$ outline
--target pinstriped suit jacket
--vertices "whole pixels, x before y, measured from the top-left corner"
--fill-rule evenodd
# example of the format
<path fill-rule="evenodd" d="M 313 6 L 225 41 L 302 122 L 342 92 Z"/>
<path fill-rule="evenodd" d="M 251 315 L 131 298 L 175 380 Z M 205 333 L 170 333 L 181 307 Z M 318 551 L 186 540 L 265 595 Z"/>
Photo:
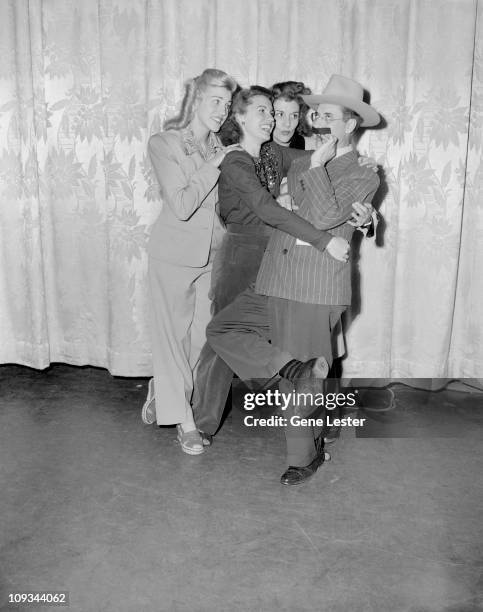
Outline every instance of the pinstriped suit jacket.
<path fill-rule="evenodd" d="M 256 288 L 257 293 L 294 300 L 299 302 L 332 305 L 351 305 L 351 281 L 350 264 L 335 260 L 325 251 L 321 253 L 311 246 L 298 244 L 295 238 L 276 229 L 271 236 L 257 277 Z M 379 179 L 373 171 L 358 164 L 356 152 L 350 152 L 333 159 L 325 166 L 310 169 L 310 159 L 304 158 L 293 162 L 288 177 L 289 191 L 299 208 L 298 214 L 315 225 L 319 229 L 330 229 L 333 236 L 342 236 L 350 242 L 354 228 L 345 222 L 351 217 L 353 202 L 370 202 L 379 185 Z"/>

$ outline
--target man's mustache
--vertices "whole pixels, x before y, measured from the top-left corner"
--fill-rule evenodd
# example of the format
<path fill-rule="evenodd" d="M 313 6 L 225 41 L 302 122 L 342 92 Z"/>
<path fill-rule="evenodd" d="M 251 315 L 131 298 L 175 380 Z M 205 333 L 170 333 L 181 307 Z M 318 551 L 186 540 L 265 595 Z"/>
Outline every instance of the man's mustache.
<path fill-rule="evenodd" d="M 332 133 L 331 132 L 330 128 L 324 127 L 319 128 L 313 127 L 312 126 L 312 131 L 314 134 L 321 135 L 329 135 Z"/>

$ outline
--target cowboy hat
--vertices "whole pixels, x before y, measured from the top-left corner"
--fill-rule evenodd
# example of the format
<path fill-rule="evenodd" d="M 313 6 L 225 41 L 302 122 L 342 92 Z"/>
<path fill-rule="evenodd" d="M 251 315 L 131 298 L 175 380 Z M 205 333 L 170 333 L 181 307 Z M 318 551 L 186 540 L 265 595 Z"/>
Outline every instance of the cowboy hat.
<path fill-rule="evenodd" d="M 380 121 L 380 117 L 373 107 L 363 101 L 363 97 L 364 91 L 362 86 L 352 79 L 339 75 L 332 75 L 322 94 L 320 95 L 302 95 L 303 100 L 311 107 L 315 109 L 322 103 L 336 104 L 347 108 L 357 113 L 362 118 L 361 127 L 376 126 Z"/>

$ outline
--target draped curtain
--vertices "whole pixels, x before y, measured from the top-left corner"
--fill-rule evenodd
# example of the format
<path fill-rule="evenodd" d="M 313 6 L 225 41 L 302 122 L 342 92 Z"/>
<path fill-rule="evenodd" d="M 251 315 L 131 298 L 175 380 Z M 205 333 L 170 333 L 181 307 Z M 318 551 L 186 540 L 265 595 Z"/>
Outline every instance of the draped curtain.
<path fill-rule="evenodd" d="M 371 92 L 371 102 L 385 118 L 383 128 L 364 133 L 358 150 L 376 158 L 382 169 L 383 184 L 377 201 L 385 222 L 377 241 L 362 240 L 353 269 L 358 288 L 352 316 L 346 320 L 348 356 L 343 365 L 346 375 L 356 377 L 479 377 L 483 371 L 483 277 L 480 264 L 483 258 L 483 0 L 179 0 L 1 0 L 0 15 L 0 363 L 18 363 L 42 369 L 52 362 L 99 365 L 120 376 L 151 375 L 145 250 L 149 230 L 162 204 L 146 156 L 147 139 L 176 108 L 182 95 L 184 80 L 214 66 L 230 73 L 243 85 L 298 79 L 319 93 L 333 72 L 357 79 Z"/>

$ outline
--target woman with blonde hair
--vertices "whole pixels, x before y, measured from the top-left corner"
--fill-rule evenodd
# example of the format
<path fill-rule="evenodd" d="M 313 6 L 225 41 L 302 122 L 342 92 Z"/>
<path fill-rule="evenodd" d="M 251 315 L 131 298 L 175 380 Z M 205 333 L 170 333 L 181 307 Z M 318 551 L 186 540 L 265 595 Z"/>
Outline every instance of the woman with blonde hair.
<path fill-rule="evenodd" d="M 224 231 L 217 213 L 219 167 L 227 152 L 234 147 L 224 147 L 216 134 L 227 117 L 236 83 L 228 74 L 216 69 L 207 69 L 199 76 L 188 81 L 179 114 L 165 122 L 163 132 L 154 135 L 149 139 L 148 152 L 163 198 L 163 207 L 152 229 L 148 246 L 148 271 L 151 312 L 151 330 L 154 378 L 149 381 L 148 396 L 142 410 L 142 419 L 146 424 L 177 425 L 177 437 L 184 452 L 194 455 L 203 453 L 203 443 L 194 423 L 191 405 L 194 379 L 201 349 L 206 340 L 205 330 L 211 316 L 209 294 L 212 266 L 214 255 L 221 242 Z"/>

